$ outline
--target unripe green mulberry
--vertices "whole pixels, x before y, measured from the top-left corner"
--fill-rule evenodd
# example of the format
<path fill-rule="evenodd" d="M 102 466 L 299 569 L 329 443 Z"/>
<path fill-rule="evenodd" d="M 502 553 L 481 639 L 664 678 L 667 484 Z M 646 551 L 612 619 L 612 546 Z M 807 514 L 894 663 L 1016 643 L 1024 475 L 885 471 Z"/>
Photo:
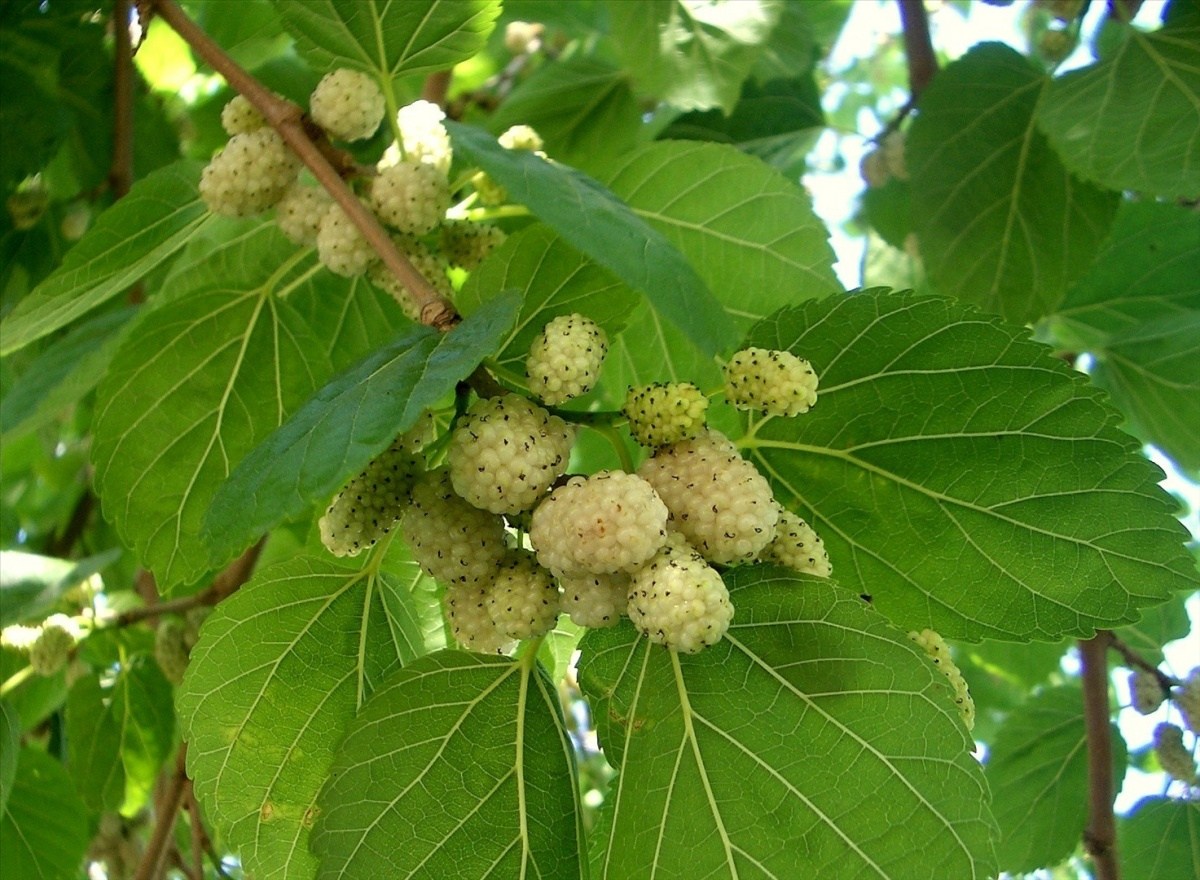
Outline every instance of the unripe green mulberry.
<path fill-rule="evenodd" d="M 580 314 L 560 315 L 550 321 L 532 343 L 526 362 L 526 373 L 531 393 L 548 405 L 557 405 L 584 394 L 594 386 L 608 349 L 607 338 L 603 330 L 594 321 Z"/>
<path fill-rule="evenodd" d="M 1164 722 L 1156 726 L 1153 733 L 1154 746 L 1160 765 L 1169 776 L 1188 785 L 1195 785 L 1198 780 L 1196 763 L 1192 755 L 1183 742 L 1183 730 L 1175 724 Z"/>
<path fill-rule="evenodd" d="M 30 647 L 29 656 L 30 664 L 36 674 L 44 676 L 52 676 L 65 666 L 70 654 L 80 636 L 79 628 L 71 618 L 62 614 L 50 615 L 42 625 L 39 634 Z"/>
<path fill-rule="evenodd" d="M 689 383 L 658 383 L 629 389 L 622 411 L 628 420 L 629 430 L 636 441 L 643 446 L 654 448 L 697 437 L 705 430 L 708 399 L 696 386 Z"/>
<path fill-rule="evenodd" d="M 489 614 L 498 630 L 507 637 L 520 640 L 541 636 L 553 629 L 560 611 L 560 599 L 558 589 L 550 572 L 537 563 L 532 553 L 521 548 L 509 552 L 500 564 L 500 569 L 486 589 Z"/>
<path fill-rule="evenodd" d="M 186 643 L 186 624 L 178 617 L 171 616 L 161 619 L 155 633 L 154 653 L 155 659 L 165 678 L 175 686 L 182 683 L 189 659 L 189 647 Z"/>
<path fill-rule="evenodd" d="M 385 223 L 402 232 L 417 235 L 429 233 L 438 226 L 450 204 L 449 184 L 445 175 L 433 166 L 408 161 L 381 168 L 371 185 L 371 202 L 379 218 Z"/>
<path fill-rule="evenodd" d="M 363 274 L 377 259 L 377 254 L 342 208 L 335 203 L 330 204 L 319 223 L 316 241 L 318 256 L 321 263 L 336 274 L 346 277 L 352 277 Z"/>
<path fill-rule="evenodd" d="M 317 85 L 310 98 L 310 114 L 313 120 L 333 138 L 348 141 L 366 139 L 375 133 L 383 119 L 386 107 L 384 95 L 373 78 L 363 73 L 348 69 L 339 69 L 326 74 Z"/>
<path fill-rule="evenodd" d="M 394 236 L 393 240 L 415 268 L 443 298 L 450 299 L 454 291 L 447 273 L 446 261 L 420 241 L 409 236 Z M 421 319 L 421 307 L 412 293 L 383 262 L 375 262 L 368 271 L 367 277 L 374 286 L 390 294 L 400 306 L 405 316 L 416 323 Z"/>
<path fill-rule="evenodd" d="M 817 377 L 810 363 L 786 351 L 749 348 L 736 353 L 724 367 L 727 400 L 737 408 L 757 410 L 770 415 L 794 416 L 808 411 L 817 399 Z"/>
<path fill-rule="evenodd" d="M 443 222 L 440 231 L 440 249 L 442 254 L 451 265 L 460 267 L 469 271 L 478 267 L 490 253 L 502 244 L 506 238 L 506 234 L 497 226 L 465 220 L 450 220 Z"/>
<path fill-rule="evenodd" d="M 776 527 L 775 537 L 765 552 L 766 558 L 799 572 L 821 577 L 829 577 L 831 573 L 831 564 L 822 540 L 803 518 L 788 510 L 781 510 Z"/>
<path fill-rule="evenodd" d="M 946 677 L 951 686 L 959 713 L 968 730 L 973 729 L 975 717 L 975 706 L 966 682 L 957 666 L 953 661 L 949 647 L 941 636 L 931 629 L 926 629 L 921 632 L 909 632 L 908 636 L 922 648 L 931 660 Z"/>
<path fill-rule="evenodd" d="M 1138 670 L 1130 673 L 1129 680 L 1132 707 L 1140 714 L 1145 715 L 1153 714 L 1162 704 L 1166 696 L 1157 675 L 1145 670 Z"/>
<path fill-rule="evenodd" d="M 329 209 L 333 202 L 323 189 L 303 185 L 297 182 L 293 184 L 275 206 L 277 224 L 286 237 L 295 244 L 306 247 L 311 247 L 316 245 L 321 219 Z"/>

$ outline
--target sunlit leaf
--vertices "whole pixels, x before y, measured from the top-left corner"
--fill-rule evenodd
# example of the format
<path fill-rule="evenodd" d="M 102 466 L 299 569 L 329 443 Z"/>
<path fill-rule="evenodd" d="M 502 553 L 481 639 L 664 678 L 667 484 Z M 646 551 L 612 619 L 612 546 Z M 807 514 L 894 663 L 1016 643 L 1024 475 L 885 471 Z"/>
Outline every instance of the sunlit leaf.
<path fill-rule="evenodd" d="M 1130 816 L 1120 819 L 1118 827 L 1120 846 L 1118 850 L 1121 875 L 1126 880 L 1175 880 L 1200 875 L 1200 802 L 1149 797 L 1138 802 Z"/>

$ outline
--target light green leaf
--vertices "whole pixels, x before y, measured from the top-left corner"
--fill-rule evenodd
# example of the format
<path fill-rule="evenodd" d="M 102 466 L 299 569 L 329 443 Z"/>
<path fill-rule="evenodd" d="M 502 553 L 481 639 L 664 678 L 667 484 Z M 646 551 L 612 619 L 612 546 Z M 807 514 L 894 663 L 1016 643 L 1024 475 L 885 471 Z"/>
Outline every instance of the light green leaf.
<path fill-rule="evenodd" d="M 12 550 L 0 551 L 0 626 L 26 621 L 39 621 L 66 590 L 78 583 L 80 579 L 74 576 L 77 566 L 72 561 Z"/>
<path fill-rule="evenodd" d="M 534 224 L 512 235 L 468 278 L 455 302 L 468 316 L 489 301 L 497 290 L 520 289 L 524 294 L 517 320 L 492 362 L 507 374 L 505 378 L 519 385 L 525 385 L 524 362 L 534 337 L 556 316 L 577 312 L 586 315 L 615 337 L 638 299 L 635 293 L 605 270 L 568 245 L 547 226 Z"/>
<path fill-rule="evenodd" d="M 810 360 L 821 380 L 818 402 L 804 417 L 765 419 L 745 442 L 750 456 L 775 487 L 778 499 L 808 519 L 827 542 L 835 576 L 847 587 L 872 596 L 876 606 L 905 629 L 933 628 L 948 638 L 1053 641 L 1133 622 L 1141 609 L 1196 586 L 1198 576 L 1171 498 L 1156 485 L 1162 472 L 1140 455 L 1139 444 L 1116 429 L 1117 415 L 1094 388 L 1019 328 L 941 298 L 865 293 L 787 308 L 755 329 L 747 341 L 761 347 L 787 349 Z"/>
<path fill-rule="evenodd" d="M 510 198 L 527 206 L 532 213 L 560 234 L 565 241 L 614 274 L 620 280 L 645 294 L 658 312 L 678 327 L 701 352 L 710 355 L 735 343 L 735 334 L 724 317 L 724 311 L 689 263 L 660 233 L 638 218 L 628 207 L 593 179 L 573 169 L 547 161 L 527 151 L 502 149 L 490 135 L 468 126 L 447 122 L 457 152 L 468 161 L 478 165 L 507 190 Z"/>
<path fill-rule="evenodd" d="M 75 787 L 89 808 L 95 812 L 115 811 L 120 807 L 124 798 L 126 781 L 121 755 L 121 731 L 105 700 L 105 693 L 97 677 L 89 674 L 75 682 L 69 691 L 66 704 L 66 733 L 70 748 L 68 760 Z"/>
<path fill-rule="evenodd" d="M 143 654 L 124 664 L 111 689 L 109 709 L 117 726 L 120 738 L 120 756 L 125 772 L 125 787 L 122 813 L 130 816 L 144 807 L 150 799 L 160 771 L 175 744 L 175 722 L 171 686 L 151 657 Z"/>
<path fill-rule="evenodd" d="M 354 877 L 425 878 L 458 877 L 579 878 L 582 839 L 573 751 L 565 732 L 555 687 L 535 664 L 458 652 L 438 652 L 405 667 L 371 698 L 342 741 L 329 781 L 320 797 L 320 813 L 311 843 L 321 862 L 317 878 Z"/>
<path fill-rule="evenodd" d="M 403 661 L 413 659 L 412 646 L 394 639 L 383 596 L 406 589 L 391 575 L 302 556 L 260 571 L 247 585 L 217 607 L 205 623 L 177 699 L 184 739 L 189 743 L 188 768 L 201 803 L 231 848 L 238 852 L 247 872 L 261 878 L 311 879 L 317 866 L 306 842 L 317 812 L 316 795 L 328 775 L 336 744 L 368 694 Z"/>
<path fill-rule="evenodd" d="M 801 878 L 980 878 L 993 876 L 986 786 L 947 685 L 913 644 L 853 595 L 826 581 L 786 575 L 779 569 L 741 567 L 724 574 L 736 610 L 732 626 L 722 642 L 696 655 L 678 655 L 639 637 L 630 624 L 588 632 L 581 649 L 580 682 L 593 707 L 606 757 L 621 769 L 610 802 L 609 838 L 597 878 Z"/>
<path fill-rule="evenodd" d="M 783 4 L 775 0 L 643 0 L 637 3 L 609 0 L 608 7 L 615 48 L 643 92 L 683 110 L 719 108 L 728 115 L 736 105 L 742 83 L 762 56 L 766 42 L 780 16 Z"/>
<path fill-rule="evenodd" d="M 16 711 L 6 700 L 0 703 L 0 818 L 4 814 L 8 800 L 12 790 L 16 774 L 21 731 L 20 719 Z"/>
<path fill-rule="evenodd" d="M 1016 51 L 999 43 L 984 43 L 942 70 L 922 95 L 919 112 L 907 136 L 907 164 L 911 172 L 912 214 L 924 261 L 937 288 L 1017 322 L 1033 321 L 1054 309 L 1071 281 L 1085 270 L 1108 231 L 1118 197 L 1072 177 L 1035 124 L 1034 110 L 1049 80 Z"/>
<path fill-rule="evenodd" d="M 422 413 L 466 378 L 486 356 L 496 351 L 519 306 L 519 298 L 512 292 L 498 296 L 447 334 L 417 325 L 339 374 L 296 410 L 295 414 L 253 449 L 217 491 L 203 528 L 214 550 L 230 552 L 245 546 L 260 534 L 317 503 L 324 504 L 355 473 L 391 444 L 397 435 L 411 428 Z"/>
<path fill-rule="evenodd" d="M 201 521 L 218 486 L 247 452 L 271 433 L 329 372 L 325 354 L 305 322 L 276 293 L 278 274 L 253 285 L 216 285 L 171 296 L 140 317 L 119 351 L 98 391 L 93 450 L 97 487 L 105 512 L 125 541 L 137 549 L 140 561 L 154 572 L 159 588 L 168 592 L 188 584 L 234 556 L 243 547 L 227 544 L 211 549 L 201 536 Z M 250 532 L 246 545 L 260 533 Z"/>
<path fill-rule="evenodd" d="M 1136 28 L 1115 24 L 1125 35 L 1111 56 L 1082 69 L 1069 72 L 1051 82 L 1037 110 L 1037 121 L 1068 168 L 1080 176 L 1113 190 L 1135 190 L 1150 196 L 1191 199 L 1200 195 L 1200 68 L 1195 64 L 1200 47 L 1200 19 L 1193 13 L 1156 32 L 1146 34 Z"/>
<path fill-rule="evenodd" d="M 1182 880 L 1200 875 L 1200 802 L 1151 797 L 1139 801 L 1130 816 L 1120 819 L 1118 828 L 1120 869 L 1123 880 Z"/>
<path fill-rule="evenodd" d="M 276 6 L 285 26 L 295 38 L 298 51 L 316 68 L 323 71 L 349 66 L 375 72 L 385 80 L 448 69 L 481 51 L 502 7 L 498 0 L 358 0 L 350 4 L 333 0 L 276 0 Z"/>
<path fill-rule="evenodd" d="M 1164 661 L 1162 649 L 1169 642 L 1186 637 L 1190 632 L 1191 625 L 1185 602 L 1185 596 L 1179 595 L 1146 611 L 1138 622 L 1117 630 L 1116 635 L 1145 659 L 1157 665 Z"/>
<path fill-rule="evenodd" d="M 1088 349 L 1097 360 L 1091 374 L 1096 384 L 1108 390 L 1136 433 L 1158 446 L 1188 470 L 1200 471 L 1200 444 L 1195 427 L 1200 421 L 1200 284 L 1195 267 L 1200 264 L 1200 214 L 1178 205 L 1145 202 L 1122 204 L 1109 240 L 1089 271 L 1072 286 L 1059 310 L 1047 321 L 1056 340 L 1073 350 Z"/>
<path fill-rule="evenodd" d="M 89 842 L 88 821 L 85 807 L 75 792 L 71 779 L 62 765 L 41 750 L 27 747 L 20 751 L 16 774 L 6 811 L 0 819 L 0 876 L 25 880 L 74 880 L 79 876 L 81 863 Z"/>
<path fill-rule="evenodd" d="M 342 278 L 330 272 L 324 274 L 313 284 L 291 296 L 289 301 L 304 317 L 329 353 L 335 370 L 344 370 L 373 351 L 387 344 L 409 328 L 412 322 L 405 317 L 397 302 L 391 295 L 376 289 L 361 277 L 350 279 Z"/>
<path fill-rule="evenodd" d="M 993 797 L 993 812 L 1002 832 L 997 850 L 1000 869 L 1020 873 L 1065 860 L 1079 845 L 1088 817 L 1088 779 L 1087 750 L 1082 691 L 1074 684 L 1045 690 L 1011 713 L 992 744 L 985 772 Z M 1125 773 L 1126 747 L 1118 728 L 1111 726 L 1116 786 L 1118 790 Z"/>
<path fill-rule="evenodd" d="M 103 213 L 76 246 L 69 251 L 60 267 L 23 299 L 5 319 L 5 330 L 0 347 L 0 356 L 8 354 L 64 326 L 123 291 L 182 247 L 210 217 L 197 192 L 200 164 L 191 162 L 180 162 L 152 173 L 137 182 L 126 196 Z"/>

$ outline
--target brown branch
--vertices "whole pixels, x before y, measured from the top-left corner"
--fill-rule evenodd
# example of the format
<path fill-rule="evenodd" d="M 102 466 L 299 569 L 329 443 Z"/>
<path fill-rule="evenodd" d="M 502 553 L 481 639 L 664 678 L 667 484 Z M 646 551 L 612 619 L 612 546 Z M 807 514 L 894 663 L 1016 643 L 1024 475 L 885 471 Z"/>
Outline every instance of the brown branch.
<path fill-rule="evenodd" d="M 173 772 L 156 803 L 157 812 L 154 830 L 136 870 L 133 880 L 154 880 L 162 875 L 173 838 L 174 825 L 182 803 L 187 781 L 186 768 L 186 743 L 182 743 L 179 749 Z"/>
<path fill-rule="evenodd" d="M 48 541 L 45 550 L 45 555 L 62 558 L 67 558 L 85 531 L 95 507 L 96 498 L 89 486 L 85 488 L 74 507 L 67 523 L 62 530 Z"/>
<path fill-rule="evenodd" d="M 1108 647 L 1120 654 L 1126 665 L 1132 669 L 1154 674 L 1165 694 L 1173 687 L 1178 686 L 1183 683 L 1168 675 L 1157 666 L 1144 658 L 1126 643 L 1114 634 L 1108 631 Z"/>
<path fill-rule="evenodd" d="M 1113 805 L 1115 797 L 1106 650 L 1110 643 L 1111 634 L 1100 630 L 1094 638 L 1080 641 L 1083 696 L 1089 783 L 1089 815 L 1083 838 L 1084 849 L 1092 859 L 1097 880 L 1119 880 L 1116 833 Z"/>
<path fill-rule="evenodd" d="M 114 73 L 114 119 L 113 146 L 108 181 L 115 198 L 120 199 L 130 190 L 133 178 L 134 81 L 133 72 L 133 49 L 129 25 L 131 9 L 130 0 L 115 0 L 112 15 L 115 44 Z"/>
<path fill-rule="evenodd" d="M 212 584 L 204 590 L 192 595 L 166 601 L 155 601 L 143 607 L 130 609 L 117 615 L 104 625 L 109 628 L 119 628 L 174 613 L 182 613 L 197 607 L 215 605 L 237 590 L 249 579 L 260 556 L 266 540 L 265 536 L 246 551 L 214 578 Z"/>
<path fill-rule="evenodd" d="M 306 130 L 302 110 L 295 104 L 273 93 L 242 68 L 171 0 L 150 0 L 153 10 L 210 66 L 219 73 L 259 111 L 345 212 L 387 267 L 406 287 L 420 306 L 422 322 L 439 330 L 448 330 L 461 320 L 457 312 L 397 248 L 384 228 L 347 185 L 337 170 Z"/>
<path fill-rule="evenodd" d="M 446 70 L 430 74 L 424 81 L 421 94 L 421 98 L 444 108 L 446 103 L 448 91 L 452 78 L 452 70 Z"/>
<path fill-rule="evenodd" d="M 924 5 L 924 0 L 897 0 L 901 19 L 908 71 L 910 94 L 915 102 L 939 70 L 931 39 L 927 12 Z"/>

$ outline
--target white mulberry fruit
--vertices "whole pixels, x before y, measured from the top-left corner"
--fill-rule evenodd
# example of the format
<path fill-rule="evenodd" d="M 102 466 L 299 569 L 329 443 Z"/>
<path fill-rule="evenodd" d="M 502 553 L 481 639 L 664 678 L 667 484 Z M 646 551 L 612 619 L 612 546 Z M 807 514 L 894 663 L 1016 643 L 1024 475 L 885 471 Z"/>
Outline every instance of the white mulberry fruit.
<path fill-rule="evenodd" d="M 697 552 L 685 550 L 672 541 L 631 577 L 627 611 L 636 628 L 653 642 L 681 653 L 695 653 L 716 643 L 727 631 L 734 612 L 727 589 L 719 574 Z"/>
<path fill-rule="evenodd" d="M 786 351 L 755 348 L 748 348 L 734 354 L 724 368 L 726 396 L 730 403 L 741 409 L 754 409 L 770 415 L 794 416 L 808 411 L 816 403 L 818 380 L 816 374 L 809 362 Z"/>
<path fill-rule="evenodd" d="M 262 115 L 244 95 L 236 95 L 224 105 L 221 115 L 221 125 L 230 136 L 247 133 L 263 128 L 267 123 Z"/>
<path fill-rule="evenodd" d="M 502 244 L 506 238 L 504 231 L 497 226 L 463 220 L 450 220 L 443 223 L 440 230 L 440 251 L 450 264 L 470 271 L 478 267 L 490 253 Z"/>
<path fill-rule="evenodd" d="M 1197 768 L 1194 758 L 1183 742 L 1183 730 L 1177 725 L 1164 721 L 1156 726 L 1153 733 L 1154 748 L 1163 770 L 1171 777 L 1188 785 L 1197 784 Z"/>
<path fill-rule="evenodd" d="M 699 436 L 705 429 L 708 398 L 692 383 L 657 383 L 628 389 L 622 412 L 628 420 L 629 431 L 641 446 L 655 448 Z"/>
<path fill-rule="evenodd" d="M 34 673 L 43 676 L 52 676 L 65 666 L 70 654 L 81 634 L 78 627 L 70 617 L 62 614 L 54 614 L 47 618 L 42 625 L 39 633 L 29 648 L 29 660 Z"/>
<path fill-rule="evenodd" d="M 919 633 L 914 631 L 908 633 L 908 637 L 918 644 L 948 681 L 954 693 L 954 699 L 960 715 L 968 730 L 973 729 L 975 717 L 975 706 L 964 677 L 952 658 L 949 647 L 942 637 L 936 631 L 927 628 Z"/>
<path fill-rule="evenodd" d="M 510 150 L 521 150 L 533 152 L 544 150 L 544 142 L 540 135 L 530 126 L 524 124 L 511 126 L 497 138 L 501 146 Z"/>
<path fill-rule="evenodd" d="M 326 214 L 333 202 L 323 189 L 294 183 L 275 206 L 277 224 L 285 236 L 295 244 L 306 247 L 315 246 L 322 217 Z"/>
<path fill-rule="evenodd" d="M 199 185 L 200 196 L 212 213 L 238 217 L 261 213 L 276 204 L 298 177 L 299 161 L 275 131 L 270 127 L 232 136 L 223 151 L 211 160 L 203 171 Z"/>
<path fill-rule="evenodd" d="M 377 254 L 348 216 L 338 204 L 330 204 L 319 222 L 316 243 L 319 261 L 329 270 L 344 277 L 353 277 L 363 274 L 377 259 Z"/>
<path fill-rule="evenodd" d="M 447 589 L 442 601 L 445 615 L 455 641 L 465 649 L 483 654 L 504 654 L 513 648 L 516 643 L 498 630 L 490 615 L 487 606 L 488 589 L 486 583 L 451 583 Z"/>
<path fill-rule="evenodd" d="M 594 386 L 608 349 L 606 333 L 594 321 L 580 314 L 560 315 L 550 321 L 532 343 L 526 362 L 526 372 L 531 392 L 548 405 L 557 405 L 587 392 Z"/>
<path fill-rule="evenodd" d="M 1162 704 L 1166 695 L 1157 676 L 1146 670 L 1138 670 L 1130 673 L 1129 680 L 1132 707 L 1140 714 L 1145 715 L 1153 714 Z"/>
<path fill-rule="evenodd" d="M 370 137 L 375 133 L 383 119 L 386 107 L 384 95 L 373 78 L 367 74 L 344 68 L 327 73 L 319 82 L 310 97 L 310 114 L 313 120 L 332 137 L 345 141 L 354 141 Z"/>
<path fill-rule="evenodd" d="M 403 513 L 412 487 L 423 466 L 422 458 L 408 450 L 406 442 L 399 439 L 373 460 L 337 494 L 319 521 L 322 542 L 335 556 L 357 556 L 361 551 L 373 546 L 392 529 Z"/>
<path fill-rule="evenodd" d="M 765 552 L 767 558 L 796 571 L 820 577 L 829 577 L 832 571 L 828 554 L 820 537 L 799 515 L 781 508 L 776 527 L 775 536 Z"/>
<path fill-rule="evenodd" d="M 411 502 L 402 519 L 402 534 L 415 559 L 426 573 L 445 584 L 475 584 L 489 580 L 493 576 L 506 552 L 505 530 L 502 519 L 470 504 L 455 493 L 447 470 L 442 468 L 427 474 L 417 481 L 411 492 Z"/>
<path fill-rule="evenodd" d="M 731 564 L 753 560 L 774 539 L 779 513 L 769 485 L 751 463 L 741 458 L 733 444 L 719 432 L 709 430 L 700 436 L 661 448 L 643 463 L 637 472 L 653 486 L 670 511 L 669 527 L 679 530 L 706 560 L 721 564 Z"/>
<path fill-rule="evenodd" d="M 450 192 L 446 175 L 430 165 L 402 162 L 381 169 L 371 184 L 370 193 L 372 206 L 381 220 L 399 231 L 416 235 L 429 233 L 438 226 L 450 204 Z"/>
<path fill-rule="evenodd" d="M 480 399 L 473 403 L 455 429 L 446 455 L 455 492 L 477 507 L 496 513 L 516 514 L 531 509 L 566 469 L 575 434 L 574 428 L 523 397 L 512 393 Z"/>
<path fill-rule="evenodd" d="M 589 477 L 573 477 L 564 485 L 557 488 L 534 509 L 528 538 L 543 565 L 560 576 L 609 574 L 621 571 L 631 572 L 649 560 L 665 543 L 668 509 L 650 484 L 639 476 L 619 471 L 601 471 Z"/>
<path fill-rule="evenodd" d="M 1174 695 L 1174 701 L 1181 713 L 1188 730 L 1195 734 L 1200 736 L 1200 667 L 1192 669 L 1187 678 Z"/>
<path fill-rule="evenodd" d="M 519 549 L 511 551 L 501 562 L 500 569 L 487 588 L 488 611 L 497 629 L 507 637 L 520 640 L 541 636 L 553 629 L 560 611 L 560 599 L 558 589 L 550 572 L 540 565 L 529 551 Z"/>
<path fill-rule="evenodd" d="M 616 625 L 627 609 L 630 577 L 623 573 L 560 577 L 559 582 L 562 592 L 562 612 L 568 614 L 576 625 L 594 628 L 603 628 Z"/>
<path fill-rule="evenodd" d="M 442 122 L 446 115 L 441 107 L 429 101 L 420 100 L 399 109 L 397 116 L 398 126 L 400 130 L 404 161 L 429 165 L 439 171 L 443 177 L 449 172 L 452 160 L 452 148 L 449 136 Z M 400 161 L 399 151 L 393 146 L 386 152 L 384 161 L 388 164 Z"/>

